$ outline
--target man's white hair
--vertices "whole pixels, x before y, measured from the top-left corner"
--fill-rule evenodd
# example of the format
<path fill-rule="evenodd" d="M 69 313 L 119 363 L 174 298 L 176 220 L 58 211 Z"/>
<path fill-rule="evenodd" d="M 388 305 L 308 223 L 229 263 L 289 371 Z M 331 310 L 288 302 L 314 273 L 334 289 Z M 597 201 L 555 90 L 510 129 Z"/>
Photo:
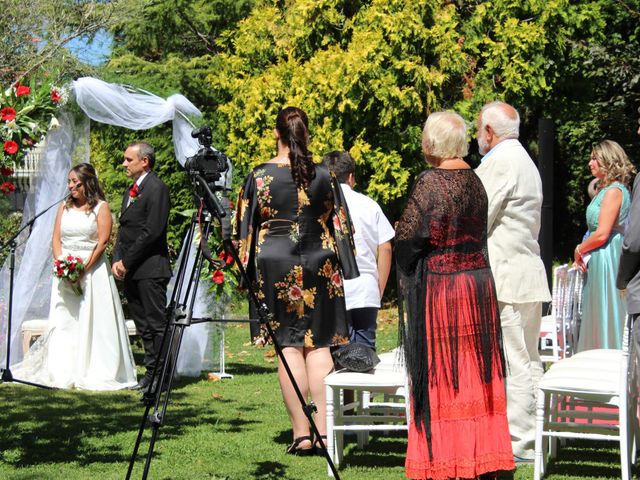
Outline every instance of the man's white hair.
<path fill-rule="evenodd" d="M 517 139 L 519 136 L 520 117 L 516 109 L 504 102 L 499 101 L 495 101 L 485 105 L 480 112 L 480 129 L 484 130 L 487 125 L 491 127 L 494 133 L 500 140 L 507 139 Z"/>

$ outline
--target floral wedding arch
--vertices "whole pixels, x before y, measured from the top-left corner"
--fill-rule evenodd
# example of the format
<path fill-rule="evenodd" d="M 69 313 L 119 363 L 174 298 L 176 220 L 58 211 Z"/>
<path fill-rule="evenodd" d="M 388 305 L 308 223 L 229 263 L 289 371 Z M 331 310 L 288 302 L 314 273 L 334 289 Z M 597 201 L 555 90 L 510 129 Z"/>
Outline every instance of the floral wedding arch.
<path fill-rule="evenodd" d="M 196 153 L 199 147 L 197 140 L 191 137 L 193 126 L 188 117 L 201 117 L 201 112 L 186 98 L 179 94 L 171 95 L 166 100 L 147 92 L 116 84 L 110 84 L 92 77 L 84 77 L 72 82 L 70 89 L 82 113 L 78 115 L 63 109 L 57 113 L 59 127 L 48 131 L 41 155 L 41 161 L 34 188 L 25 201 L 24 222 L 65 196 L 67 173 L 73 164 L 90 161 L 89 138 L 89 120 L 135 130 L 146 130 L 171 120 L 173 127 L 173 141 L 176 160 L 183 166 L 186 159 Z M 20 336 L 22 323 L 30 319 L 47 319 L 49 310 L 51 276 L 51 241 L 56 212 L 55 207 L 37 219 L 31 229 L 24 230 L 18 240 L 14 285 L 11 332 L 7 332 L 7 312 L 9 292 L 9 259 L 0 273 L 0 358 L 4 359 L 6 354 L 6 334 L 11 335 L 11 364 L 21 360 L 23 355 Z M 185 330 L 177 369 L 181 375 L 198 376 L 203 366 L 203 361 L 209 354 L 209 323 L 193 324 Z M 194 317 L 210 315 L 211 304 L 205 298 L 205 288 L 200 287 L 194 309 Z M 229 186 L 231 174 L 229 170 L 222 182 Z"/>

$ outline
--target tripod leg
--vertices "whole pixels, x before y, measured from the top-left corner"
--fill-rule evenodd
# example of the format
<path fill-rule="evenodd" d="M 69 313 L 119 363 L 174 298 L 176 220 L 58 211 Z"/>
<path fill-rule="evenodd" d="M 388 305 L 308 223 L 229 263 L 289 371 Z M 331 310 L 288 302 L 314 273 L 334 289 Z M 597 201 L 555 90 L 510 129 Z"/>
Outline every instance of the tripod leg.
<path fill-rule="evenodd" d="M 170 362 L 168 361 L 164 364 L 160 378 L 154 379 L 149 393 L 154 396 L 155 400 L 153 413 L 147 417 L 152 427 L 152 433 L 146 458 L 144 470 L 142 478 L 146 479 L 149 471 L 157 437 L 159 432 L 159 428 L 163 423 L 167 409 L 176 368 L 176 361 Z M 183 337 L 185 325 L 181 324 L 177 325 L 173 324 L 170 333 L 170 338 L 168 348 L 170 353 L 175 351 L 177 356 Z M 171 371 L 168 373 L 168 364 L 171 363 Z M 163 392 L 165 395 L 162 399 Z"/>
<path fill-rule="evenodd" d="M 151 459 L 159 429 L 160 424 L 153 424 L 151 437 L 149 445 L 149 451 L 145 463 L 142 478 L 142 480 L 146 480 L 147 478 L 151 463 Z"/>
<path fill-rule="evenodd" d="M 130 480 L 131 475 L 141 441 L 150 407 L 148 404 L 147 406 L 141 420 L 140 424 L 137 438 L 135 444 L 134 449 L 131 456 L 126 476 L 126 480 Z"/>

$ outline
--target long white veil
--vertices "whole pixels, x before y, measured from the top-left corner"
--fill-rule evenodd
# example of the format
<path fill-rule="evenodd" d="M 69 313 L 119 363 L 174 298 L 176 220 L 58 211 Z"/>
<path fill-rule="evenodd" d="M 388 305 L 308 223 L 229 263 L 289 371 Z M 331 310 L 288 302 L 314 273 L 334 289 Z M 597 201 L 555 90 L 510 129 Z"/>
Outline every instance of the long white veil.
<path fill-rule="evenodd" d="M 86 115 L 73 115 L 68 112 L 60 112 L 60 128 L 48 133 L 34 191 L 27 198 L 24 211 L 23 222 L 63 197 L 66 190 L 66 175 L 71 166 L 82 161 L 89 161 L 89 120 L 135 130 L 145 130 L 169 121 L 173 123 L 173 140 L 176 160 L 183 166 L 187 157 L 193 156 L 199 149 L 198 141 L 191 137 L 192 125 L 188 117 L 201 117 L 200 111 L 184 96 L 176 94 L 165 100 L 152 94 L 115 84 L 109 84 L 91 77 L 84 77 L 73 82 L 72 87 L 77 104 Z M 34 223 L 29 236 L 29 229 L 25 230 L 18 239 L 12 313 L 11 344 L 11 364 L 20 361 L 23 355 L 20 338 L 22 321 L 30 319 L 47 319 L 50 297 L 51 267 L 51 240 L 56 209 L 53 208 Z M 208 344 L 210 323 L 192 325 L 185 330 L 178 365 L 178 372 L 182 375 L 198 376 L 203 366 L 203 360 L 210 355 Z M 6 354 L 7 312 L 9 293 L 9 265 L 7 260 L 0 274 L 0 359 L 4 359 Z M 200 285 L 194 308 L 194 316 L 204 316 L 212 309 L 204 296 L 206 286 Z M 230 186 L 231 169 L 219 183 Z"/>

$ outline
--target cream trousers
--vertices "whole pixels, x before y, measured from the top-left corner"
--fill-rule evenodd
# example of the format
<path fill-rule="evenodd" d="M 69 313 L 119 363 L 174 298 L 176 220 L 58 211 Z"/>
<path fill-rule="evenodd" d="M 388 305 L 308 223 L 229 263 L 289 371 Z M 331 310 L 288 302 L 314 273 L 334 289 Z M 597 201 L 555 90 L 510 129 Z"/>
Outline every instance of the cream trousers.
<path fill-rule="evenodd" d="M 522 458 L 533 459 L 534 455 L 535 427 L 535 412 L 537 385 L 543 374 L 543 369 L 538 350 L 542 306 L 541 302 L 537 302 L 513 304 L 499 302 L 500 314 L 507 371 L 506 381 L 507 401 L 507 414 L 514 455 Z"/>

